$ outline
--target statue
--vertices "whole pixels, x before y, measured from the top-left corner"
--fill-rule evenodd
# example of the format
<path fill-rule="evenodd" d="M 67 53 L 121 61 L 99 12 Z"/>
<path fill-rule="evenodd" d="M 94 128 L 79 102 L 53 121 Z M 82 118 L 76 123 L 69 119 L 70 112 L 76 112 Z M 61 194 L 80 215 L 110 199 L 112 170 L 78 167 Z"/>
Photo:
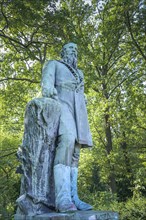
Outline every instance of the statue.
<path fill-rule="evenodd" d="M 19 171 L 22 174 L 21 183 L 20 195 L 16 202 L 18 206 L 16 219 L 20 215 L 39 215 L 45 213 L 49 213 L 55 210 L 55 209 L 60 212 L 67 212 L 79 210 L 91 210 L 92 206 L 82 201 L 78 198 L 77 189 L 78 164 L 79 160 L 80 148 L 85 147 L 92 146 L 92 140 L 88 124 L 86 106 L 84 96 L 84 90 L 83 73 L 77 67 L 77 45 L 73 43 L 69 43 L 63 46 L 61 54 L 62 60 L 53 60 L 46 63 L 43 69 L 42 84 L 42 98 L 36 98 L 30 101 L 27 105 L 25 113 L 24 128 L 24 132 L 22 144 L 17 154 L 18 158 L 21 163 Z"/>
<path fill-rule="evenodd" d="M 87 220 L 92 219 L 118 219 L 118 214 L 113 212 L 105 211 L 86 211 L 92 209 L 92 206 L 80 200 L 78 196 L 77 188 L 78 166 L 81 147 L 92 147 L 92 141 L 87 118 L 86 101 L 84 97 L 84 84 L 82 71 L 77 68 L 77 45 L 74 43 L 68 43 L 63 46 L 61 54 L 61 60 L 53 60 L 49 61 L 44 65 L 41 85 L 43 97 L 31 100 L 27 105 L 25 113 L 23 142 L 17 153 L 18 158 L 22 164 L 16 172 L 22 173 L 20 195 L 16 201 L 17 203 L 17 211 L 14 217 L 15 220 L 32 219 L 36 220 L 41 219 L 47 220 L 56 219 L 64 220 L 62 219 L 83 219 Z M 56 211 L 61 213 L 54 212 Z"/>
<path fill-rule="evenodd" d="M 46 63 L 43 69 L 43 73 L 41 85 L 42 85 L 42 93 L 43 97 L 47 97 L 55 100 L 60 103 L 61 110 L 61 114 L 59 123 L 58 136 L 55 155 L 54 164 L 55 197 L 55 203 L 56 209 L 60 212 L 67 212 L 79 210 L 91 210 L 92 206 L 80 200 L 78 196 L 77 189 L 78 164 L 79 160 L 80 150 L 81 147 L 92 147 L 92 140 L 89 128 L 87 117 L 86 103 L 84 96 L 84 83 L 83 74 L 81 70 L 77 68 L 77 45 L 74 43 L 68 43 L 63 46 L 61 53 L 61 60 L 51 60 Z"/>

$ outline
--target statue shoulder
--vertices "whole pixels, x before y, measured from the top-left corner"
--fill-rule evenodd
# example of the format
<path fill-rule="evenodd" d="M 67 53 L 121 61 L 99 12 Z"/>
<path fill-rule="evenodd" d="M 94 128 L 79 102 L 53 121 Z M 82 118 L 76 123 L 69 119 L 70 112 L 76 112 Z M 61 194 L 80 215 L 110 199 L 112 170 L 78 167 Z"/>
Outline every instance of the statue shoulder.
<path fill-rule="evenodd" d="M 52 67 L 54 66 L 54 68 L 57 62 L 56 60 L 48 60 L 44 63 L 43 70 L 49 67 L 49 66 Z"/>
<path fill-rule="evenodd" d="M 56 62 L 56 60 L 47 60 L 44 64 L 44 66 L 51 64 L 55 64 Z"/>

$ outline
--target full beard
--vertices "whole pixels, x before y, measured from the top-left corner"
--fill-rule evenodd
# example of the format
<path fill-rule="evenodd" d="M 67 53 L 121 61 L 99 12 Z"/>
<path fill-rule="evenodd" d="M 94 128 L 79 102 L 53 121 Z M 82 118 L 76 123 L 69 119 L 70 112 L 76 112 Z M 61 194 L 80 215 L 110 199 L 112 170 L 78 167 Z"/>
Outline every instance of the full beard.
<path fill-rule="evenodd" d="M 75 69 L 77 69 L 77 59 L 74 54 L 69 54 L 71 55 L 67 54 L 69 55 L 64 55 L 63 60 L 65 62 L 71 66 Z"/>

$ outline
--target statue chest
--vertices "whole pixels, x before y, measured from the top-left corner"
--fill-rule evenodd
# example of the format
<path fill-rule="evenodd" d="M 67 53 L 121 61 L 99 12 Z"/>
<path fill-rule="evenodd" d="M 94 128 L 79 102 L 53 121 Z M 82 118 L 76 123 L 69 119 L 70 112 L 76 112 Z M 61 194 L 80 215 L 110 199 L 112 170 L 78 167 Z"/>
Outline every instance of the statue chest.
<path fill-rule="evenodd" d="M 71 67 L 70 69 L 62 63 L 58 63 L 57 67 L 56 68 L 56 77 L 55 77 L 57 82 L 59 81 L 68 82 L 66 81 L 71 81 L 75 83 L 80 83 L 80 76 L 78 71 L 72 71 Z"/>

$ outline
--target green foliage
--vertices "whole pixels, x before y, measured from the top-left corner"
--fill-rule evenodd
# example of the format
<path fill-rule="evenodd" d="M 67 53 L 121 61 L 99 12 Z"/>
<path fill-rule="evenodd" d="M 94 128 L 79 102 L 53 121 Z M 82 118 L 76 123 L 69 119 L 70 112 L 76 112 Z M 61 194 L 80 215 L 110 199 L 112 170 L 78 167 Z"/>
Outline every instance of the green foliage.
<path fill-rule="evenodd" d="M 146 148 L 145 144 L 146 140 L 146 136 L 145 132 L 146 128 L 146 111 L 145 107 L 146 103 L 146 76 L 145 72 L 146 48 L 145 33 L 146 35 L 145 1 L 141 1 L 143 5 L 139 6 L 140 0 L 119 1 L 115 0 L 108 1 L 103 11 L 98 11 L 97 6 L 97 1 L 91 1 L 91 5 L 82 0 L 69 1 L 61 0 L 60 4 L 56 4 L 57 1 L 22 0 L 4 1 L 0 1 L 0 53 L 0 67 L 1 71 L 0 88 L 0 114 L 1 122 L 0 126 L 1 130 L 0 150 L 1 154 L 0 167 L 0 188 L 2 192 L 0 195 L 0 213 L 4 213 L 5 218 L 14 212 L 15 201 L 19 193 L 19 185 L 20 177 L 15 174 L 17 163 L 15 153 L 22 139 L 24 114 L 26 103 L 33 98 L 40 95 L 41 70 L 46 59 L 59 59 L 59 55 L 61 47 L 66 41 L 73 41 L 79 45 L 79 68 L 83 69 L 85 77 L 85 90 L 88 100 L 88 112 L 90 125 L 92 133 L 94 146 L 91 150 L 86 149 L 82 150 L 80 163 L 79 182 L 80 197 L 93 204 L 96 209 L 101 209 L 114 210 L 119 212 L 122 220 L 145 219 L 146 173 L 145 175 L 146 163 Z"/>
<path fill-rule="evenodd" d="M 125 203 L 118 204 L 118 208 L 117 210 L 119 211 L 120 217 L 121 220 L 131 220 L 129 219 L 136 220 L 145 220 L 146 216 L 146 212 L 145 208 L 146 204 L 146 199 L 143 197 L 135 199 L 133 199 L 129 200 Z"/>
<path fill-rule="evenodd" d="M 16 167 L 18 163 L 16 159 L 16 153 L 20 139 L 16 136 L 9 133 L 4 133 L 0 132 L 1 137 L 0 148 L 0 175 L 0 212 L 3 218 L 1 219 L 11 219 L 11 217 L 14 213 L 16 206 L 15 201 L 19 194 L 20 186 L 20 176 L 16 175 Z"/>

